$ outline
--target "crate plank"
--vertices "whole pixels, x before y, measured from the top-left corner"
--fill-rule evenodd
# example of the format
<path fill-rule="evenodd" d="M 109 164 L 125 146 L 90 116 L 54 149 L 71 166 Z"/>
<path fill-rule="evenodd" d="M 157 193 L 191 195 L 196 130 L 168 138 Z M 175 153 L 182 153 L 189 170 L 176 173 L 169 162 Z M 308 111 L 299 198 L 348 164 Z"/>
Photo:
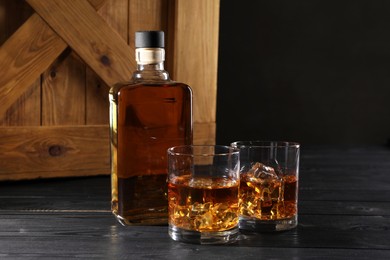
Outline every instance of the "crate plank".
<path fill-rule="evenodd" d="M 174 65 L 173 72 L 175 79 L 190 84 L 196 97 L 194 101 L 194 122 L 215 122 L 216 102 L 217 67 L 218 47 L 219 1 L 202 0 L 196 1 L 176 0 L 175 15 L 176 23 L 181 25 L 174 28 L 174 36 L 175 40 L 174 47 Z"/>
<path fill-rule="evenodd" d="M 87 67 L 86 74 L 86 124 L 89 125 L 100 124 L 104 124 L 109 125 L 109 107 L 108 92 L 109 88 L 96 74 L 94 71 Z"/>
<path fill-rule="evenodd" d="M 0 116 L 0 125 L 9 126 L 40 125 L 40 79 L 38 78 L 26 92 L 20 96 L 12 106 L 8 108 L 4 115 Z M 32 15 L 33 11 L 30 6 L 23 1 L 5 0 L 0 0 L 0 45 L 2 44 Z"/>
<path fill-rule="evenodd" d="M 86 66 L 78 56 L 69 49 L 67 49 L 50 67 L 42 76 L 42 125 L 46 126 L 53 125 L 85 125 L 85 100 L 86 96 L 85 89 L 85 73 Z"/>
<path fill-rule="evenodd" d="M 109 86 L 121 81 L 128 79 L 135 67 L 135 63 L 134 52 L 127 44 L 96 12 L 88 2 L 82 1 L 52 0 L 53 1 L 26 0 L 34 9 L 67 43 Z"/>
<path fill-rule="evenodd" d="M 192 1 L 176 0 L 174 8 L 175 25 L 173 29 L 174 41 L 173 68 L 172 75 L 176 80 L 188 83 L 192 87 L 194 94 L 194 123 L 215 123 L 216 119 L 217 70 L 218 52 L 219 9 L 220 1 L 216 0 L 212 1 L 206 0 Z M 214 141 L 215 135 L 207 129 L 199 131 L 204 134 L 208 133 L 213 134 L 208 137 L 210 143 Z M 207 124 L 198 125 L 199 129 L 204 126 L 208 128 Z M 194 138 L 198 141 L 198 137 L 195 132 Z"/>
<path fill-rule="evenodd" d="M 0 125 L 5 126 L 39 126 L 41 123 L 41 81 L 39 77 L 12 105 L 8 108 L 3 116 L 0 120 Z"/>
<path fill-rule="evenodd" d="M 107 86 L 93 70 L 87 67 L 86 76 L 86 88 L 87 92 L 86 99 L 86 124 L 109 124 L 109 109 L 108 92 L 109 86 Z M 116 1 L 108 1 L 98 12 L 98 13 L 110 27 L 116 31 L 120 35 L 123 40 L 127 42 L 128 28 L 128 0 L 118 0 Z M 128 68 L 129 72 L 130 68 Z"/>
<path fill-rule="evenodd" d="M 111 28 L 116 31 L 125 42 L 128 42 L 127 36 L 128 32 L 128 25 L 127 23 L 129 18 L 128 13 L 129 0 L 118 0 L 114 1 L 108 1 L 103 7 L 98 10 L 98 13 Z"/>
<path fill-rule="evenodd" d="M 51 177 L 85 175 L 92 175 L 107 174 L 110 172 L 109 163 L 109 147 L 107 143 L 109 131 L 107 126 L 66 126 L 56 127 L 52 126 L 48 127 L 12 127 L 0 128 L 0 136 L 2 136 L 0 143 L 0 180 L 21 179 L 29 179 L 41 177 Z"/>
<path fill-rule="evenodd" d="M 199 122 L 195 122 L 193 127 L 194 129 L 194 142 L 196 145 L 207 144 L 211 145 L 215 144 L 215 140 L 216 124 L 213 122 L 209 122 L 203 123 Z"/>
<path fill-rule="evenodd" d="M 34 14 L 1 46 L 0 53 L 0 84 L 0 115 L 4 114 L 7 110 L 39 77 L 42 72 L 46 70 L 57 56 L 66 48 L 66 44 L 46 25 L 38 15 Z"/>

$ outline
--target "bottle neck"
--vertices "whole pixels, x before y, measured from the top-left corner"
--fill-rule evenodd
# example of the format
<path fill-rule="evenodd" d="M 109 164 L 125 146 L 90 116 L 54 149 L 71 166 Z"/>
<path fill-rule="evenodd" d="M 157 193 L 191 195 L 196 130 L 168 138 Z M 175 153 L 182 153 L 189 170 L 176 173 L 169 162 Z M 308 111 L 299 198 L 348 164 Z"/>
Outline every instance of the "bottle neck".
<path fill-rule="evenodd" d="M 159 71 L 164 71 L 164 63 L 162 62 L 158 62 L 160 63 L 148 64 L 143 64 L 137 63 L 137 70 L 140 71 L 148 71 L 152 70 Z"/>
<path fill-rule="evenodd" d="M 166 81 L 170 80 L 168 72 L 164 71 L 165 50 L 162 48 L 137 48 L 136 51 L 137 71 L 134 72 L 133 76 L 133 80 L 138 81 Z"/>

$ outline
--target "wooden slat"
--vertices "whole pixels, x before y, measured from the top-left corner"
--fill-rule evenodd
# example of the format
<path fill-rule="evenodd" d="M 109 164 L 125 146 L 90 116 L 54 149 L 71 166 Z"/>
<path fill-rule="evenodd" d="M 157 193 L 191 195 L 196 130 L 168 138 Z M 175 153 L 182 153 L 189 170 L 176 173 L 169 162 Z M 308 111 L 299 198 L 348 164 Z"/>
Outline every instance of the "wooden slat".
<path fill-rule="evenodd" d="M 106 5 L 109 0 L 88 0 L 89 4 L 96 10 L 99 10 Z"/>
<path fill-rule="evenodd" d="M 85 71 L 86 67 L 79 57 L 68 48 L 55 63 L 51 65 L 49 69 L 43 74 L 42 91 L 42 125 L 85 125 Z"/>
<path fill-rule="evenodd" d="M 4 114 L 7 110 L 36 80 L 44 70 L 46 70 L 53 61 L 66 47 L 66 43 L 59 38 L 42 20 L 38 15 L 34 14 L 3 44 L 0 50 L 0 81 L 0 115 Z"/>
<path fill-rule="evenodd" d="M 86 98 L 86 124 L 108 124 L 109 120 L 109 112 L 108 91 L 109 87 L 88 67 L 87 69 L 86 80 L 87 93 Z M 128 34 L 128 0 L 118 0 L 114 1 L 109 1 L 97 12 L 111 28 L 116 31 L 125 42 L 127 42 Z M 130 68 L 128 68 L 129 72 Z"/>
<path fill-rule="evenodd" d="M 28 90 L 21 95 L 7 110 L 0 121 L 2 126 L 39 126 L 41 123 L 41 81 L 39 77 L 28 89 Z"/>
<path fill-rule="evenodd" d="M 109 146 L 107 145 L 108 135 L 108 126 L 84 126 L 52 127 L 12 127 L 0 128 L 0 136 L 2 136 L 0 143 L 0 180 L 19 179 L 29 179 L 41 177 L 76 176 L 104 174 L 110 173 L 109 162 Z"/>
<path fill-rule="evenodd" d="M 209 122 L 203 123 L 198 122 L 194 123 L 194 144 L 199 145 L 206 144 L 211 145 L 215 144 L 215 142 L 216 124 L 213 122 Z"/>
<path fill-rule="evenodd" d="M 171 35 L 174 39 L 169 42 L 173 47 L 172 77 L 177 80 L 187 83 L 192 87 L 194 95 L 194 107 L 193 112 L 195 125 L 194 140 L 195 143 L 215 143 L 215 137 L 216 105 L 217 83 L 218 43 L 219 21 L 219 0 L 200 0 L 194 1 L 176 0 L 170 6 L 170 13 L 173 12 L 175 19 L 174 24 L 170 23 Z M 200 122 L 200 126 L 195 124 Z"/>
<path fill-rule="evenodd" d="M 40 125 L 40 98 L 41 94 L 40 89 L 40 79 L 38 78 L 28 89 L 25 93 L 20 96 L 16 101 L 6 112 L 6 113 L 0 116 L 0 125 L 9 126 L 13 126 Z M 32 15 L 33 11 L 28 4 L 20 0 L 0 0 L 0 45 L 2 44 Z"/>
<path fill-rule="evenodd" d="M 101 124 L 109 124 L 109 107 L 108 92 L 109 88 L 91 69 L 87 67 L 86 74 L 86 88 L 87 93 L 86 96 L 86 125 Z"/>
<path fill-rule="evenodd" d="M 118 33 L 121 38 L 126 42 L 128 42 L 127 36 L 128 32 L 128 25 L 127 23 L 129 18 L 128 13 L 129 0 L 117 0 L 113 1 L 109 1 L 97 12 L 104 20 L 114 31 Z"/>
<path fill-rule="evenodd" d="M 40 76 L 61 53 L 68 46 L 37 14 L 33 14 L 1 47 L 0 52 L 0 87 L 0 115 L 3 115 L 7 110 L 28 88 L 32 86 Z M 105 0 L 88 0 L 97 10 L 104 4 Z"/>
<path fill-rule="evenodd" d="M 168 236 L 166 226 L 134 226 L 130 228 L 120 227 L 110 212 L 82 212 L 68 213 L 60 211 L 56 214 L 52 212 L 17 212 L 13 211 L 10 215 L 2 212 L 2 220 L 0 224 L 2 232 L 2 254 L 15 258 L 57 258 L 69 259 L 82 257 L 90 259 L 94 258 L 115 259 L 153 259 L 157 258 L 166 259 L 389 259 L 388 222 L 380 226 L 375 223 L 375 218 L 366 218 L 360 219 L 352 216 L 346 217 L 341 220 L 332 216 L 312 216 L 311 219 L 317 218 L 325 224 L 332 223 L 339 223 L 338 227 L 334 228 L 324 227 L 316 228 L 310 221 L 297 232 L 293 231 L 286 232 L 253 234 L 233 245 L 217 246 L 189 244 L 173 242 Z M 342 225 L 346 223 L 356 223 L 347 230 Z"/>
<path fill-rule="evenodd" d="M 215 122 L 216 110 L 217 72 L 218 50 L 219 14 L 219 0 L 199 0 L 195 1 L 181 0 L 176 0 L 175 13 L 174 40 L 174 56 L 173 77 L 177 80 L 185 82 L 191 86 L 194 92 L 194 122 Z"/>
<path fill-rule="evenodd" d="M 34 9 L 67 43 L 109 86 L 121 81 L 127 80 L 130 76 L 135 67 L 134 51 L 127 44 L 95 11 L 90 4 L 86 1 L 50 0 L 52 1 L 26 0 Z"/>

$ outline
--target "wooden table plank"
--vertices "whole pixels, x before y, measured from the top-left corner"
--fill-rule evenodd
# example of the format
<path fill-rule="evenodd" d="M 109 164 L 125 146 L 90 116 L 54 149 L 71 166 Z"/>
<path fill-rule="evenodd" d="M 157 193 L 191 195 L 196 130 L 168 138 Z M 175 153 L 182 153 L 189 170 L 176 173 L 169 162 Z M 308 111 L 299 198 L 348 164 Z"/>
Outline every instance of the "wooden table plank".
<path fill-rule="evenodd" d="M 389 241 L 390 235 L 387 230 L 378 228 L 380 221 L 371 221 L 367 218 L 357 218 L 346 216 L 342 220 L 332 216 L 325 217 L 304 217 L 296 230 L 279 233 L 269 233 L 253 235 L 241 235 L 241 240 L 236 244 L 227 246 L 215 247 L 177 243 L 171 240 L 167 234 L 167 227 L 123 227 L 118 225 L 110 213 L 72 214 L 34 214 L 2 215 L 0 237 L 1 244 L 6 245 L 5 242 L 19 241 L 16 243 L 12 243 L 10 252 L 19 252 L 23 246 L 25 252 L 38 253 L 42 256 L 55 253 L 61 256 L 61 250 L 68 251 L 71 247 L 76 255 L 94 252 L 105 257 L 104 251 L 114 250 L 122 254 L 135 254 L 134 250 L 140 250 L 134 256 L 146 256 L 152 252 L 159 255 L 172 255 L 177 250 L 192 249 L 193 253 L 210 250 L 214 251 L 218 248 L 224 248 L 224 254 L 233 252 L 247 256 L 248 248 L 264 249 L 271 248 L 282 250 L 288 248 L 293 249 L 297 255 L 303 254 L 308 248 L 337 249 L 347 249 L 351 251 L 365 249 L 385 250 L 390 254 Z M 368 226 L 372 227 L 365 229 L 358 229 L 359 226 Z M 285 254 L 280 252 L 274 256 L 282 256 Z M 352 224 L 347 227 L 343 226 L 347 222 Z M 34 240 L 34 247 L 30 242 Z M 44 246 L 47 250 L 41 250 Z"/>

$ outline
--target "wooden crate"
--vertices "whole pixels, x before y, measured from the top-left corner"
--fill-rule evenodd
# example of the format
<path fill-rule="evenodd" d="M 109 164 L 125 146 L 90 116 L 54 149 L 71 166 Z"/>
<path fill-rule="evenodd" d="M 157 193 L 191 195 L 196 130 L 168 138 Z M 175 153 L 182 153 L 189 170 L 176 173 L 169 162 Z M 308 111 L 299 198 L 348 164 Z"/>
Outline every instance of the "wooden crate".
<path fill-rule="evenodd" d="M 0 180 L 8 180 L 110 174 L 109 160 L 108 93 L 109 87 L 117 82 L 128 80 L 136 66 L 134 59 L 134 32 L 138 30 L 162 30 L 166 31 L 167 49 L 167 59 L 166 66 L 173 79 L 185 82 L 192 86 L 194 93 L 194 140 L 196 144 L 215 143 L 215 126 L 219 16 L 219 0 L 34 0 L 0 0 L 0 126 Z"/>

